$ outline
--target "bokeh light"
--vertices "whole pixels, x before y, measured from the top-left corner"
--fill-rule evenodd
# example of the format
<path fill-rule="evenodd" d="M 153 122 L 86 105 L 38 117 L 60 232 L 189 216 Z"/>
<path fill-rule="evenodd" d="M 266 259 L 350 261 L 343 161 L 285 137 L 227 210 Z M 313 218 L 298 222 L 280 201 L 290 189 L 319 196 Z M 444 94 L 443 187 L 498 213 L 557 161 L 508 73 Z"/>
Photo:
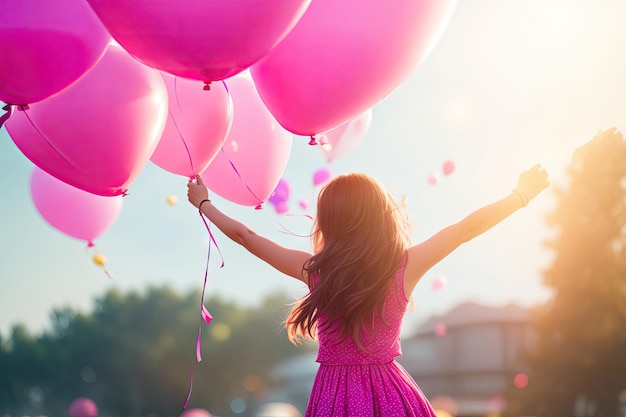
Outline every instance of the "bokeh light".
<path fill-rule="evenodd" d="M 231 328 L 227 324 L 221 323 L 216 323 L 211 326 L 211 335 L 215 340 L 220 341 L 225 341 L 229 339 L 231 335 Z"/>
<path fill-rule="evenodd" d="M 514 384 L 517 388 L 521 389 L 526 387 L 528 383 L 528 376 L 524 373 L 517 373 L 519 374 L 515 375 L 514 380 L 513 379 Z"/>
<path fill-rule="evenodd" d="M 246 401 L 240 398 L 236 398 L 231 401 L 230 406 L 232 412 L 236 414 L 240 414 L 246 411 L 247 407 Z"/>
<path fill-rule="evenodd" d="M 455 400 L 451 396 L 445 395 L 438 395 L 430 399 L 430 402 L 433 408 L 439 412 L 437 413 L 442 413 L 446 412 L 452 416 L 456 416 L 458 413 L 458 406 Z M 437 414 L 438 417 L 441 415 Z"/>
<path fill-rule="evenodd" d="M 257 391 L 262 388 L 263 384 L 262 380 L 256 375 L 254 374 L 247 374 L 243 379 L 242 384 L 244 388 L 245 389 L 250 392 L 254 392 Z"/>

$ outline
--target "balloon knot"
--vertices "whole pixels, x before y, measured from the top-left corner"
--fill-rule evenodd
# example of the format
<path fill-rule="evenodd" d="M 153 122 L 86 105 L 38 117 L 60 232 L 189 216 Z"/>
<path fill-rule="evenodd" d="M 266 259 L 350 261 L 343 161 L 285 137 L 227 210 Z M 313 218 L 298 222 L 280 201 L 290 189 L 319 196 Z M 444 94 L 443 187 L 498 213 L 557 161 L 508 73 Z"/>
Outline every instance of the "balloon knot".
<path fill-rule="evenodd" d="M 210 90 L 211 81 L 205 81 L 204 83 L 203 90 Z"/>
<path fill-rule="evenodd" d="M 7 120 L 8 120 L 12 113 L 12 106 L 11 104 L 7 104 L 1 108 L 6 112 L 6 113 L 0 116 L 0 129 L 4 124 Z"/>
<path fill-rule="evenodd" d="M 259 210 L 263 209 L 262 203 L 259 203 L 255 208 L 255 210 Z"/>
<path fill-rule="evenodd" d="M 87 243 L 87 248 L 91 248 L 95 246 L 95 245 L 90 239 Z"/>
<path fill-rule="evenodd" d="M 312 146 L 315 145 L 319 144 L 318 143 L 316 140 L 315 135 L 311 135 L 310 138 L 310 140 L 308 144 Z"/>
<path fill-rule="evenodd" d="M 19 111 L 24 111 L 29 109 L 31 108 L 27 105 L 29 104 L 20 104 L 15 106 L 17 107 Z"/>

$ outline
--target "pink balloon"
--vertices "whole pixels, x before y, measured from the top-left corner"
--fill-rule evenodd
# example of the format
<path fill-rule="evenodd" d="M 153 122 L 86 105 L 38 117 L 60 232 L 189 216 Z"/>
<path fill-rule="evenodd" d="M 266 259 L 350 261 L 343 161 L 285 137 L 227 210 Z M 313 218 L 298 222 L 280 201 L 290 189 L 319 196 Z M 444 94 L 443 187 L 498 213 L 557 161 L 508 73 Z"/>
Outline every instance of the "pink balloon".
<path fill-rule="evenodd" d="M 107 196 L 124 194 L 146 164 L 157 145 L 163 131 L 167 114 L 167 93 L 163 80 L 158 72 L 141 64 L 119 47 L 111 46 L 96 67 L 74 85 L 60 94 L 32 105 L 25 111 L 14 111 L 6 126 L 12 139 L 25 156 L 42 169 L 59 179 L 73 186 L 92 193 Z"/>
<path fill-rule="evenodd" d="M 179 417 L 212 417 L 211 413 L 203 409 L 198 408 L 194 408 L 192 409 L 188 409 L 181 413 Z"/>
<path fill-rule="evenodd" d="M 327 168 L 323 167 L 314 172 L 313 177 L 313 186 L 317 186 L 324 183 L 329 180 L 331 176 L 331 173 Z"/>
<path fill-rule="evenodd" d="M 445 276 L 436 276 L 431 283 L 433 291 L 437 291 L 442 290 L 447 284 L 447 280 Z"/>
<path fill-rule="evenodd" d="M 252 76 L 263 100 L 281 125 L 293 133 L 308 136 L 328 131 L 363 113 L 390 94 L 423 62 L 435 45 L 451 17 L 457 0 L 396 0 L 391 3 L 383 1 L 343 0 L 315 0 L 298 23 L 282 42 L 263 59 L 251 67 Z"/>
<path fill-rule="evenodd" d="M 302 198 L 298 200 L 298 205 L 303 209 L 307 209 L 309 205 L 309 200 L 305 198 Z"/>
<path fill-rule="evenodd" d="M 0 56 L 2 60 L 0 67 L 0 101 L 13 104 L 31 104 L 53 95 L 72 85 L 94 66 L 102 57 L 111 38 L 107 31 L 88 4 L 83 1 L 66 1 L 60 7 L 59 0 L 27 0 L 13 1 L 0 1 Z"/>
<path fill-rule="evenodd" d="M 439 177 L 438 174 L 434 173 L 432 173 L 428 175 L 427 180 L 430 185 L 437 185 L 439 181 Z"/>
<path fill-rule="evenodd" d="M 363 140 L 367 134 L 371 125 L 372 117 L 372 111 L 370 109 L 358 117 L 342 125 L 323 134 L 323 138 L 324 142 L 321 147 L 323 153 L 328 163 L 330 163 L 347 154 L 357 147 Z"/>
<path fill-rule="evenodd" d="M 162 73 L 167 88 L 169 100 L 169 113 L 163 134 L 150 160 L 158 166 L 167 171 L 190 178 L 205 170 L 220 149 L 230 128 L 232 119 L 232 102 L 224 84 L 220 83 L 215 85 L 209 90 L 203 90 L 202 86 L 194 81 Z"/>
<path fill-rule="evenodd" d="M 277 214 L 283 214 L 289 211 L 289 205 L 287 201 L 280 201 L 280 202 L 274 205 L 275 210 Z"/>
<path fill-rule="evenodd" d="M 95 239 L 108 229 L 117 218 L 122 208 L 122 196 L 108 197 L 96 195 L 71 186 L 57 179 L 38 168 L 34 166 L 30 180 L 30 191 L 35 207 L 44 220 L 58 230 L 72 237 L 86 241 L 91 245 Z"/>
<path fill-rule="evenodd" d="M 261 100 L 250 77 L 240 75 L 226 80 L 233 101 L 234 111 L 232 127 L 221 150 L 201 176 L 207 187 L 219 195 L 237 204 L 249 206 L 257 206 L 268 199 L 276 187 L 284 171 L 291 151 L 292 134 L 281 128 Z"/>
<path fill-rule="evenodd" d="M 68 412 L 69 417 L 98 417 L 98 409 L 95 403 L 91 399 L 83 397 L 78 397 L 70 404 Z"/>
<path fill-rule="evenodd" d="M 446 176 L 451 174 L 453 173 L 455 169 L 455 165 L 454 161 L 450 160 L 446 160 L 443 165 L 443 172 Z"/>
<path fill-rule="evenodd" d="M 312 0 L 264 0 L 244 1 L 222 0 L 160 0 L 157 7 L 153 0 L 88 0 L 115 40 L 131 54 L 148 65 L 179 76 L 203 81 L 213 81 L 228 78 L 244 70 L 264 56 L 284 38 L 299 20 Z"/>

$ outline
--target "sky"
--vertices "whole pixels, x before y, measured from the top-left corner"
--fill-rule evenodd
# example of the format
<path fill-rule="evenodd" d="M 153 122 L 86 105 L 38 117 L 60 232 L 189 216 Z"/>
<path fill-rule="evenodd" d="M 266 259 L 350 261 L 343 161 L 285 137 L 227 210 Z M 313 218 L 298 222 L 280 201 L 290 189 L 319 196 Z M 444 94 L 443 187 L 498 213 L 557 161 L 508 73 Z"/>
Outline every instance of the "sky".
<path fill-rule="evenodd" d="M 294 136 L 290 158 L 283 175 L 292 187 L 290 214 L 313 214 L 296 206 L 298 198 L 314 199 L 318 188 L 313 186 L 312 175 L 318 168 L 328 168 L 333 174 L 360 171 L 377 177 L 395 196 L 405 195 L 414 227 L 413 238 L 415 244 L 480 207 L 512 192 L 520 172 L 540 162 L 548 170 L 552 184 L 567 185 L 566 169 L 576 148 L 590 140 L 597 131 L 615 127 L 624 132 L 626 113 L 626 27 L 626 2 L 617 0 L 460 0 L 445 33 L 429 57 L 400 87 L 373 108 L 372 124 L 364 141 L 349 154 L 328 164 L 319 148 L 308 146 L 308 138 Z M 5 336 L 13 324 L 21 323 L 34 333 L 48 329 L 51 310 L 66 307 L 89 313 L 95 299 L 109 290 L 142 291 L 149 286 L 167 285 L 181 292 L 202 288 L 208 243 L 207 232 L 196 210 L 186 202 L 186 179 L 148 163 L 123 200 L 123 210 L 113 225 L 95 241 L 97 250 L 107 256 L 107 266 L 111 279 L 93 262 L 82 241 L 69 237 L 48 225 L 34 208 L 28 186 L 32 163 L 21 154 L 3 127 L 0 131 L 0 332 Z M 467 301 L 499 306 L 511 303 L 530 306 L 547 301 L 552 293 L 542 284 L 541 271 L 549 265 L 553 255 L 543 244 L 555 232 L 544 221 L 556 201 L 550 187 L 532 202 L 487 233 L 462 246 L 427 273 L 414 291 L 416 309 L 405 318 L 404 331 L 408 333 L 415 324 Z M 226 265 L 219 269 L 219 256 L 213 250 L 206 292 L 249 306 L 257 305 L 265 296 L 280 291 L 295 298 L 305 293 L 304 285 L 273 270 L 216 231 L 215 236 Z M 309 249 L 308 237 L 312 223 L 307 217 L 278 215 L 268 203 L 263 210 L 235 204 L 212 194 L 213 203 L 257 232 L 290 247 Z M 449 176 L 442 175 L 442 163 L 449 159 L 454 161 L 457 169 Z M 433 291 L 432 281 L 444 275 L 448 284 L 441 290 Z M 426 180 L 434 172 L 441 178 L 434 186 Z M 166 204 L 167 196 L 177 195 L 177 205 Z"/>

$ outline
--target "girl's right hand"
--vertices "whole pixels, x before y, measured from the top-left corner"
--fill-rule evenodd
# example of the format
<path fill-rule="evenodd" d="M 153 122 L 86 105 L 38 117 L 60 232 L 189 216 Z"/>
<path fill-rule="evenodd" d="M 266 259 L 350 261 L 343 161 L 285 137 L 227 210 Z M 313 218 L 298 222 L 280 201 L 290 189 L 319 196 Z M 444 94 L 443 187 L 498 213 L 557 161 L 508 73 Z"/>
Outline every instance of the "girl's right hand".
<path fill-rule="evenodd" d="M 548 176 L 547 171 L 538 164 L 533 167 L 521 173 L 518 179 L 516 190 L 521 193 L 530 201 L 549 185 Z"/>
<path fill-rule="evenodd" d="M 198 208 L 199 205 L 203 200 L 208 199 L 208 190 L 204 184 L 200 176 L 198 175 L 194 178 L 189 180 L 187 185 L 188 191 L 187 193 L 189 202 L 195 207 Z"/>

